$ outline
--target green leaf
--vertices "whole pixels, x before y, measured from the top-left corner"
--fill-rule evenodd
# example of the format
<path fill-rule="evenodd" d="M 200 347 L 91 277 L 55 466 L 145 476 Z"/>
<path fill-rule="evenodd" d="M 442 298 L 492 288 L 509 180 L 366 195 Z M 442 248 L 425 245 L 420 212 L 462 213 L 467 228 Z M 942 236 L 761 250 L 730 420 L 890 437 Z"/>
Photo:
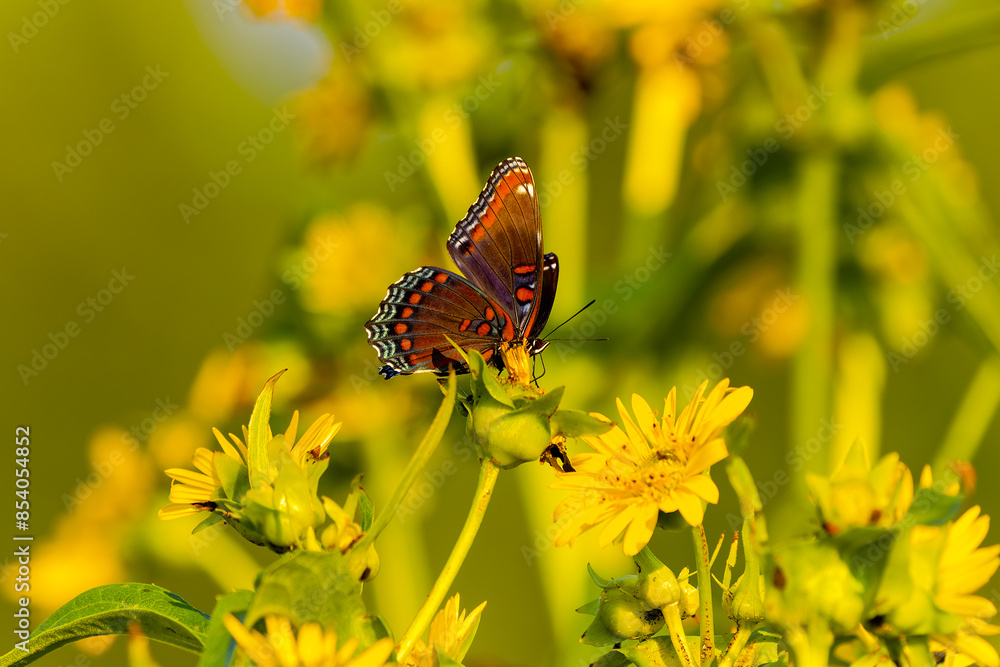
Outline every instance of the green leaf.
<path fill-rule="evenodd" d="M 565 387 L 558 387 L 536 398 L 524 398 L 514 402 L 518 410 L 529 410 L 545 416 L 547 419 L 556 412 L 564 394 Z"/>
<path fill-rule="evenodd" d="M 317 622 L 324 628 L 336 628 L 341 642 L 350 637 L 356 637 L 364 648 L 375 641 L 374 627 L 361 598 L 362 585 L 349 571 L 346 558 L 338 552 L 319 552 L 297 551 L 278 561 L 263 572 L 246 617 L 245 626 L 251 627 L 267 615 L 286 616 L 296 628 L 307 622 Z"/>
<path fill-rule="evenodd" d="M 470 372 L 473 378 L 472 388 L 474 402 L 478 403 L 486 395 L 490 396 L 497 401 L 511 408 L 515 407 L 513 401 L 500 384 L 495 374 L 488 369 L 486 362 L 480 353 L 471 349 L 465 357 L 468 361 Z"/>
<path fill-rule="evenodd" d="M 195 534 L 226 520 L 221 514 L 211 513 L 192 530 L 192 534 Z"/>
<path fill-rule="evenodd" d="M 906 516 L 902 521 L 904 524 L 931 525 L 939 526 L 952 519 L 957 515 L 964 497 L 963 493 L 956 496 L 949 495 L 933 488 L 924 488 L 918 490 Z"/>
<path fill-rule="evenodd" d="M 591 563 L 587 563 L 587 569 L 589 574 L 596 585 L 602 588 L 606 588 L 612 584 L 612 580 L 604 578 L 597 574 L 590 564 Z"/>
<path fill-rule="evenodd" d="M 374 506 L 372 500 L 362 488 L 358 497 L 359 509 L 359 524 L 363 532 L 367 532 L 373 523 L 374 517 Z"/>
<path fill-rule="evenodd" d="M 63 645 L 93 636 L 128 634 L 130 623 L 138 623 L 146 637 L 196 653 L 202 651 L 209 622 L 209 617 L 169 591 L 151 584 L 125 583 L 95 587 L 77 596 L 58 609 L 33 632 L 28 640 L 26 652 L 16 648 L 0 658 L 0 666 L 25 665 Z"/>
<path fill-rule="evenodd" d="M 287 368 L 277 373 L 266 381 L 263 389 L 257 399 L 251 417 L 248 432 L 248 463 L 250 484 L 253 489 L 267 482 L 267 473 L 269 466 L 267 447 L 270 440 L 269 421 L 275 384 Z"/>
<path fill-rule="evenodd" d="M 198 667 L 223 667 L 228 664 L 234 642 L 222 619 L 227 614 L 232 614 L 238 617 L 242 616 L 249 606 L 253 592 L 246 590 L 241 590 L 226 595 L 220 596 L 213 611 L 204 644 L 205 648 L 198 663 Z"/>
<path fill-rule="evenodd" d="M 353 548 L 359 553 L 363 553 L 370 547 L 396 514 L 413 485 L 423 472 L 442 438 L 454 411 L 457 383 L 455 372 L 451 372 L 448 379 L 447 392 L 428 430 L 421 441 L 388 503 L 384 506 L 374 520 L 371 528 Z"/>
<path fill-rule="evenodd" d="M 566 409 L 555 411 L 551 418 L 552 434 L 567 437 L 595 436 L 605 433 L 614 425 L 610 422 L 605 422 L 581 411 Z"/>
<path fill-rule="evenodd" d="M 228 499 L 233 500 L 239 500 L 249 489 L 249 473 L 246 465 L 226 455 L 214 455 L 214 463 L 221 482 L 222 489 Z"/>
<path fill-rule="evenodd" d="M 600 657 L 593 665 L 593 667 L 625 667 L 634 664 L 617 650 L 613 650 L 608 653 Z"/>

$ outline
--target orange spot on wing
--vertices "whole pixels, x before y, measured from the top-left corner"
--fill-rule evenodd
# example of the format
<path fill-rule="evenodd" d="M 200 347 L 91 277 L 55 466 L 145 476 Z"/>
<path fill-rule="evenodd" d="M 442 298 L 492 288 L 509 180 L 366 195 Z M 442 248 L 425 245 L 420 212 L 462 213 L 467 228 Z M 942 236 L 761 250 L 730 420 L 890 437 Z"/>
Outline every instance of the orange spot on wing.
<path fill-rule="evenodd" d="M 428 292 L 432 290 L 434 286 L 434 283 L 430 281 L 426 281 L 420 286 L 420 290 L 424 292 Z"/>
<path fill-rule="evenodd" d="M 534 290 L 522 287 L 522 288 L 517 289 L 516 294 L 517 299 L 522 302 L 530 302 L 534 297 Z"/>
<path fill-rule="evenodd" d="M 402 339 L 400 342 L 400 346 L 403 351 L 407 351 L 411 349 L 412 345 L 412 341 L 409 339 Z"/>
<path fill-rule="evenodd" d="M 487 361 L 492 357 L 494 353 L 494 349 L 488 349 L 482 353 L 483 359 Z"/>
<path fill-rule="evenodd" d="M 416 304 L 420 302 L 422 295 L 418 293 L 412 293 L 408 298 L 409 303 Z"/>
<path fill-rule="evenodd" d="M 495 185 L 496 194 L 499 199 L 502 202 L 512 195 L 513 191 L 510 184 L 506 181 L 506 176 Z"/>
<path fill-rule="evenodd" d="M 418 357 L 419 356 L 415 353 L 408 355 L 407 360 L 410 365 L 416 365 Z"/>
<path fill-rule="evenodd" d="M 530 265 L 522 265 L 514 268 L 514 273 L 522 275 L 530 273 L 535 271 L 536 266 L 532 264 Z"/>
<path fill-rule="evenodd" d="M 467 330 L 471 324 L 471 320 L 467 319 L 464 319 L 459 328 L 459 331 L 463 332 Z"/>
<path fill-rule="evenodd" d="M 407 307 L 405 307 L 402 312 L 401 315 L 402 318 L 406 318 L 410 317 L 413 313 L 414 312 L 413 308 Z"/>
<path fill-rule="evenodd" d="M 492 307 L 488 306 L 486 310 L 485 311 L 485 316 L 486 320 L 491 321 L 495 318 L 495 312 Z"/>
<path fill-rule="evenodd" d="M 394 327 L 394 332 L 397 334 L 402 334 L 406 332 L 408 328 L 406 324 L 402 323 L 397 323 Z"/>
<path fill-rule="evenodd" d="M 472 229 L 471 236 L 472 240 L 476 242 L 480 241 L 485 235 L 486 231 L 482 225 L 477 225 Z"/>
<path fill-rule="evenodd" d="M 448 275 L 444 273 L 438 273 L 435 277 L 434 279 L 439 283 L 445 283 L 448 279 Z"/>
<path fill-rule="evenodd" d="M 491 327 L 488 323 L 484 322 L 484 323 L 480 324 L 477 329 L 477 333 L 482 336 L 486 335 L 491 331 Z"/>

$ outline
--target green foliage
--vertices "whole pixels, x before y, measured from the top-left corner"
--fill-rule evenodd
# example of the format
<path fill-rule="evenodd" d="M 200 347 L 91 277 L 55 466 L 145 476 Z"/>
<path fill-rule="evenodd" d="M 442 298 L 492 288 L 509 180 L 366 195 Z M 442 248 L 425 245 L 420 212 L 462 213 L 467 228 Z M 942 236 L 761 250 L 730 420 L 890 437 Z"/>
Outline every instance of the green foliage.
<path fill-rule="evenodd" d="M 61 646 L 84 638 L 106 635 L 127 635 L 133 622 L 150 638 L 196 653 L 203 651 L 210 617 L 191 606 L 178 596 L 153 584 L 123 583 L 97 587 L 80 594 L 61 607 L 36 628 L 27 643 L 27 653 L 16 647 L 0 659 L 0 665 L 6 667 L 24 665 Z"/>

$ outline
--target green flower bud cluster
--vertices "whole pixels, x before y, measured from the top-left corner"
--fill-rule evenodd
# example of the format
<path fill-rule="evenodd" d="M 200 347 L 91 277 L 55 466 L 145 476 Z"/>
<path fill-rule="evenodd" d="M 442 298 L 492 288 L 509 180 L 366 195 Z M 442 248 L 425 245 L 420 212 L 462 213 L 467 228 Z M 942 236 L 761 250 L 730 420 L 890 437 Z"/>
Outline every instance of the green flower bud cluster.
<path fill-rule="evenodd" d="M 484 457 L 491 457 L 502 468 L 512 468 L 526 462 L 539 460 L 553 439 L 602 434 L 612 426 L 580 411 L 558 409 L 565 387 L 557 388 L 547 393 L 532 385 L 500 380 L 487 366 L 482 356 L 474 350 L 464 355 L 472 376 L 471 392 L 463 402 L 467 415 L 467 434 L 476 442 Z"/>

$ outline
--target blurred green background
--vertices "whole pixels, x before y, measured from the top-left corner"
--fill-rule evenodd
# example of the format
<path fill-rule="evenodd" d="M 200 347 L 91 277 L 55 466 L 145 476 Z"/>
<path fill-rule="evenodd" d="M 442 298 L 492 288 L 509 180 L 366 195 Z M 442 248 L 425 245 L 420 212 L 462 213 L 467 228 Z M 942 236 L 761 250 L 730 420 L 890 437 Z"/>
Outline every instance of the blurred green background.
<path fill-rule="evenodd" d="M 238 433 L 264 380 L 284 367 L 273 426 L 282 429 L 295 408 L 310 422 L 327 410 L 345 422 L 333 446 L 328 493 L 338 498 L 358 471 L 376 506 L 385 501 L 438 404 L 439 392 L 428 376 L 381 380 L 363 328 L 390 283 L 421 263 L 449 266 L 444 241 L 500 159 L 519 154 L 534 170 L 548 249 L 559 254 L 562 276 L 551 323 L 559 323 L 592 298 L 598 303 L 559 332 L 567 337 L 608 337 L 608 342 L 555 342 L 546 353 L 543 387 L 567 386 L 566 406 L 613 415 L 615 397 L 638 392 L 655 405 L 676 384 L 684 401 L 703 378 L 752 385 L 758 428 L 748 455 L 779 538 L 782 505 L 801 497 L 801 484 L 775 484 L 793 467 L 785 453 L 811 451 L 806 468 L 824 472 L 858 436 L 876 453 L 897 450 L 915 474 L 927 463 L 943 474 L 951 459 L 972 459 L 981 483 L 972 500 L 991 514 L 999 508 L 996 407 L 1000 398 L 1000 293 L 991 268 L 998 244 L 1000 14 L 993 2 L 597 2 L 359 2 L 196 0 L 152 4 L 73 0 L 11 0 L 0 9 L 7 46 L 2 48 L 0 277 L 6 370 L 0 382 L 5 433 L 28 424 L 32 435 L 33 626 L 79 591 L 109 581 L 154 581 L 209 611 L 218 592 L 251 585 L 257 566 L 270 560 L 224 532 L 210 542 L 189 539 L 190 524 L 157 522 L 168 486 L 162 468 L 187 465 L 195 446 L 211 446 L 211 426 Z M 489 600 L 469 665 L 588 664 L 598 653 L 575 642 L 588 620 L 572 611 L 595 595 L 584 564 L 610 577 L 627 572 L 626 560 L 587 535 L 572 549 L 551 547 L 551 471 L 531 464 L 501 476 L 493 506 L 455 587 L 467 608 Z M 461 449 L 462 425 L 457 418 L 408 519 L 381 539 L 382 573 L 367 590 L 371 604 L 401 635 L 450 550 L 475 485 L 475 462 Z M 671 566 L 690 565 L 689 540 L 658 533 L 652 547 Z M 734 528 L 735 500 L 722 483 L 723 500 L 705 522 L 709 536 Z M 94 664 L 124 664 L 124 648 L 93 642 L 84 647 Z M 13 556 L 1 555 L 5 615 L 13 597 Z M 38 664 L 72 665 L 78 648 L 69 646 Z M 194 658 L 157 648 L 162 664 L 194 664 Z M 981 594 L 1000 600 L 996 583 Z M 12 474 L 0 486 L 12 498 Z"/>

